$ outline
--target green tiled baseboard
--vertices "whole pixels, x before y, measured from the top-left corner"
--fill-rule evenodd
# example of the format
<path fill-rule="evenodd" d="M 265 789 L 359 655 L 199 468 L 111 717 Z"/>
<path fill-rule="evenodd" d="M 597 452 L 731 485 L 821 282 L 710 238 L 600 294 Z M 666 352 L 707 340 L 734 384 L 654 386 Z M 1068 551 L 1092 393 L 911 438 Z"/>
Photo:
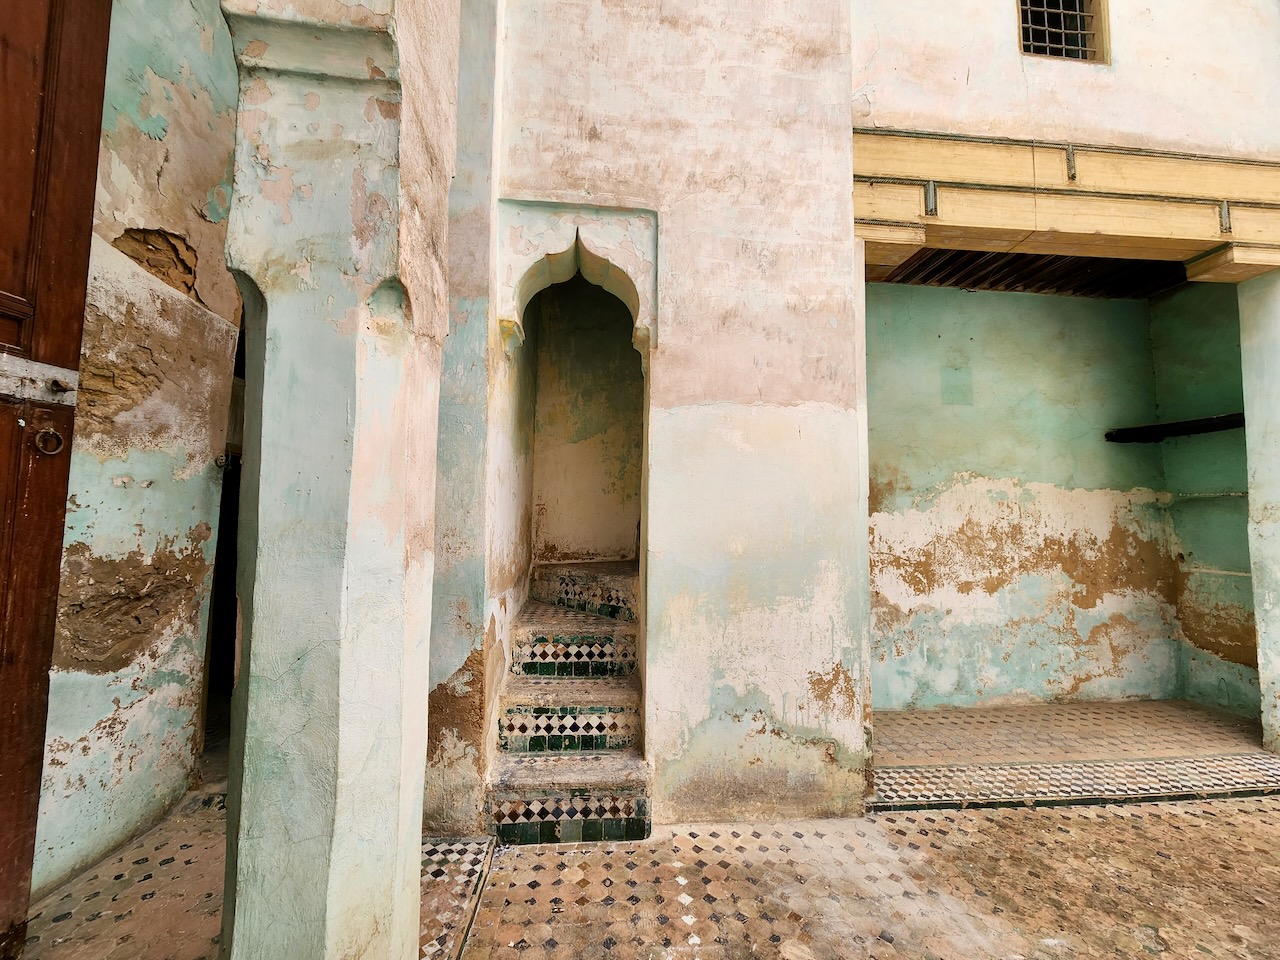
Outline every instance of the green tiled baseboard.
<path fill-rule="evenodd" d="M 515 753 L 535 753 L 569 751 L 623 750 L 634 744 L 639 724 L 638 714 L 632 708 L 594 705 L 567 705 L 554 707 L 516 707 L 506 709 L 500 719 L 498 735 L 499 750 Z"/>
<path fill-rule="evenodd" d="M 535 822 L 501 824 L 497 826 L 497 837 L 501 843 L 512 845 L 552 843 L 642 840 L 647 839 L 651 831 L 651 823 L 647 818 L 637 817 L 600 819 L 550 820 Z"/>
<path fill-rule="evenodd" d="M 532 676 L 589 677 L 626 676 L 636 673 L 636 661 L 605 660 L 589 662 L 525 662 L 519 665 L 523 674 Z"/>

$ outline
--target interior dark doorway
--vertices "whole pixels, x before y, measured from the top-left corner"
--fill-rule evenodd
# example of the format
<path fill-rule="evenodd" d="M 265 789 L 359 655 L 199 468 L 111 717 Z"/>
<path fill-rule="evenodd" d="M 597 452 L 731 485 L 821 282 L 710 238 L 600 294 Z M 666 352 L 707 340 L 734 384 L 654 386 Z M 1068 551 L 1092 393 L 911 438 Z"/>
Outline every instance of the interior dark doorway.
<path fill-rule="evenodd" d="M 238 537 L 242 467 L 243 402 L 245 367 L 245 339 L 242 325 L 236 349 L 232 398 L 228 427 L 207 635 L 203 725 L 204 733 L 199 768 L 202 781 L 207 784 L 225 781 L 227 777 L 231 728 L 231 698 L 235 683 L 238 656 L 239 608 L 237 593 Z"/>

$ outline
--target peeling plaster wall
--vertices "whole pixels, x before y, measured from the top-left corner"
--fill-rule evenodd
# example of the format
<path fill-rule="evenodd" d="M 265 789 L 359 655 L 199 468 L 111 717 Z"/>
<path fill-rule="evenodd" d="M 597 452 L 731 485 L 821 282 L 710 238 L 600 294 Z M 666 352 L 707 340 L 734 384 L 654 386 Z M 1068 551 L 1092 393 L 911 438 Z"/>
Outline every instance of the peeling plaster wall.
<path fill-rule="evenodd" d="M 859 532 L 865 505 L 847 478 L 861 474 L 857 374 L 858 315 L 851 205 L 852 147 L 849 128 L 850 10 L 846 3 L 780 4 L 763 0 L 599 3 L 588 0 L 531 0 L 507 8 L 502 56 L 500 190 L 503 197 L 656 211 L 657 322 L 649 362 L 646 553 L 646 753 L 655 766 L 653 817 L 661 821 L 762 814 L 817 815 L 861 810 L 865 788 L 865 702 L 861 696 L 866 640 L 865 555 Z"/>
<path fill-rule="evenodd" d="M 448 195 L 448 335 L 443 346 L 437 470 L 435 569 L 433 586 L 424 828 L 439 834 L 473 834 L 482 830 L 483 780 L 488 758 L 494 695 L 504 666 L 497 622 L 508 617 L 502 605 L 490 603 L 488 572 L 493 554 L 487 532 L 492 503 L 499 494 L 488 482 L 494 467 L 489 449 L 502 450 L 501 440 L 490 433 L 502 430 L 490 408 L 492 368 L 503 369 L 502 347 L 491 350 L 489 329 L 494 107 L 498 5 L 496 0 L 462 4 L 457 82 L 456 172 Z"/>
<path fill-rule="evenodd" d="M 114 0 L 113 5 L 95 215 L 95 232 L 163 279 L 222 317 L 235 320 L 239 309 L 239 295 L 225 263 L 226 220 L 230 204 L 237 90 L 230 36 L 216 0 Z"/>
<path fill-rule="evenodd" d="M 144 271 L 104 241 L 94 239 L 57 621 L 46 754 L 33 887 L 37 894 L 102 855 L 166 811 L 189 785 L 197 744 L 208 601 L 222 473 L 213 461 L 223 450 L 237 328 Z"/>
<path fill-rule="evenodd" d="M 222 473 L 213 460 L 223 452 L 239 311 L 239 296 L 224 259 L 237 86 L 229 35 L 215 0 L 174 4 L 160 0 L 116 0 L 113 9 L 78 406 L 71 458 L 68 503 L 33 890 L 36 897 L 162 815 L 190 784 L 197 742 L 208 600 Z"/>
<path fill-rule="evenodd" d="M 1267 159 L 1280 158 L 1280 126 L 1257 123 L 1259 113 L 1280 100 L 1280 72 L 1275 69 L 1276 39 L 1280 34 L 1280 6 L 1265 0 L 1109 0 L 1111 63 L 1097 64 L 1022 55 L 1017 3 L 982 0 L 853 0 L 855 22 L 853 120 L 859 126 L 1155 148 Z"/>
<path fill-rule="evenodd" d="M 525 327 L 538 326 L 536 403 L 533 462 L 533 549 L 536 562 L 634 559 L 638 552 L 644 392 L 640 356 L 631 343 L 633 324 L 629 310 L 620 300 L 579 276 L 538 293 L 525 311 Z"/>
<path fill-rule="evenodd" d="M 1169 553 L 1161 458 L 1156 444 L 1107 444 L 1102 436 L 1109 427 L 1152 422 L 1156 412 L 1147 304 L 873 284 L 868 293 L 868 375 L 871 469 L 871 577 L 874 602 L 872 684 L 876 708 L 897 709 L 1062 698 L 1167 697 L 1177 692 L 1179 657 L 1175 616 L 1175 568 Z"/>
<path fill-rule="evenodd" d="M 1170 510 L 1177 575 L 1176 594 L 1178 620 L 1186 641 L 1181 692 L 1190 699 L 1254 716 L 1258 712 L 1257 643 L 1247 529 L 1248 507 L 1245 432 L 1234 431 L 1168 439 L 1160 444 L 1167 489 L 1172 493 Z M 1243 411 L 1238 300 L 1235 288 L 1224 284 L 1194 284 L 1151 304 L 1151 326 L 1158 420 L 1170 421 Z"/>

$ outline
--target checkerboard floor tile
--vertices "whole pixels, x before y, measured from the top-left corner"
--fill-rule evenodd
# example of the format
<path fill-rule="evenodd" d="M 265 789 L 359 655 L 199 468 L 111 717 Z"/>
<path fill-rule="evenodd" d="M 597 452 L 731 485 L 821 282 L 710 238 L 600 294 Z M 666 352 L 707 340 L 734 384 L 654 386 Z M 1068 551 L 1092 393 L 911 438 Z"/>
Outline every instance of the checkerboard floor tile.
<path fill-rule="evenodd" d="M 861 819 L 660 828 L 645 842 L 499 848 L 461 960 L 654 960 L 658 958 L 841 960 L 856 958 L 959 960 L 1056 960 L 1138 956 L 1280 958 L 1280 803 L 1278 798 L 1109 806 L 878 814 Z"/>
<path fill-rule="evenodd" d="M 1053 803 L 1217 796 L 1280 792 L 1280 758 L 1261 749 L 1259 723 L 1187 703 L 1172 701 L 1128 701 L 875 714 L 875 794 L 870 803 L 878 810 L 1014 803 Z"/>
<path fill-rule="evenodd" d="M 24 960 L 215 960 L 219 955 L 225 860 L 225 793 L 215 788 L 189 795 L 164 822 L 32 906 Z M 494 844 L 493 838 L 422 841 L 421 957 L 425 960 L 456 960 L 479 899 Z"/>
<path fill-rule="evenodd" d="M 493 849 L 493 838 L 454 840 L 428 840 L 423 842 L 422 855 L 421 960 L 454 960 L 458 955 L 476 907 Z"/>

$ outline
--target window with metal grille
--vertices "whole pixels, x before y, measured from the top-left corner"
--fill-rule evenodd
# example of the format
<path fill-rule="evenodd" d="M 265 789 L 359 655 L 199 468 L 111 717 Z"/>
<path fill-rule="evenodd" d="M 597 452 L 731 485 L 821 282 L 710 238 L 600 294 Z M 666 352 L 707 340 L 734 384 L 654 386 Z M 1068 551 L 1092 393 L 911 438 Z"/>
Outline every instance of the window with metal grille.
<path fill-rule="evenodd" d="M 1088 61 L 1106 60 L 1104 46 L 1105 29 L 1103 0 L 1019 0 L 1021 16 L 1021 32 L 1022 52 L 1029 54 Z"/>

